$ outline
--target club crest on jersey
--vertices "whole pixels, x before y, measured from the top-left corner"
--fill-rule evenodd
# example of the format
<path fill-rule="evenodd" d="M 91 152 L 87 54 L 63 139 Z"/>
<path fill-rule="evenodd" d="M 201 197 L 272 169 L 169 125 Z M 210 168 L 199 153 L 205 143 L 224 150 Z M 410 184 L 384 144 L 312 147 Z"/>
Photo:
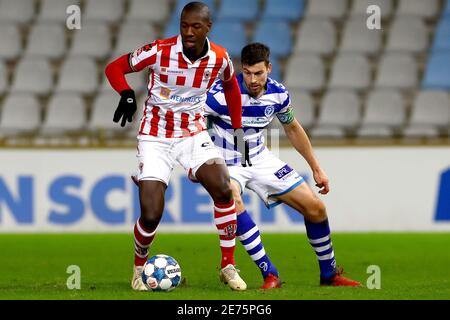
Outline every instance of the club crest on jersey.
<path fill-rule="evenodd" d="M 135 56 L 139 56 L 142 52 L 146 51 L 150 51 L 152 47 L 152 45 L 150 44 L 148 44 L 142 47 L 137 50 Z"/>
<path fill-rule="evenodd" d="M 171 90 L 165 87 L 161 87 L 160 91 L 160 95 L 164 98 L 169 99 L 171 91 Z"/>
<path fill-rule="evenodd" d="M 207 81 L 209 80 L 211 76 L 211 72 L 208 70 L 206 70 L 204 74 L 203 81 Z"/>
<path fill-rule="evenodd" d="M 273 115 L 274 111 L 274 107 L 272 106 L 267 106 L 264 111 L 266 117 L 269 117 Z"/>

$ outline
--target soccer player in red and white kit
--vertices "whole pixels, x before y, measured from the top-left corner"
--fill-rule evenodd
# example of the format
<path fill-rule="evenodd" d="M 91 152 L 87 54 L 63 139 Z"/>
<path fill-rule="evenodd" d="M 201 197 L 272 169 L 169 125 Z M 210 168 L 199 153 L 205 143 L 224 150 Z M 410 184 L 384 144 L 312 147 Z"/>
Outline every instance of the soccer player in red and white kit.
<path fill-rule="evenodd" d="M 180 164 L 203 185 L 214 201 L 214 221 L 218 230 L 222 257 L 220 279 L 234 290 L 246 290 L 246 285 L 237 272 L 234 259 L 236 224 L 236 211 L 231 189 L 228 171 L 222 156 L 215 146 L 207 132 L 203 113 L 208 89 L 218 77 L 223 80 L 226 100 L 231 116 L 235 139 L 238 143 L 240 151 L 244 149 L 242 126 L 242 110 L 240 90 L 234 72 L 232 62 L 225 49 L 210 41 L 207 37 L 212 25 L 209 9 L 203 2 L 190 2 L 183 8 L 180 19 L 180 35 L 162 40 L 157 40 L 115 60 L 107 65 L 105 72 L 110 84 L 121 96 L 118 108 L 115 112 L 113 120 L 124 126 L 127 121 L 131 122 L 137 108 L 134 92 L 126 82 L 125 74 L 149 68 L 148 93 L 138 135 L 139 191 L 141 214 L 134 227 L 135 253 L 133 275 L 131 285 L 134 290 L 145 290 L 141 275 L 152 242 L 163 213 L 165 191 L 168 185 L 171 173 L 176 162 Z"/>

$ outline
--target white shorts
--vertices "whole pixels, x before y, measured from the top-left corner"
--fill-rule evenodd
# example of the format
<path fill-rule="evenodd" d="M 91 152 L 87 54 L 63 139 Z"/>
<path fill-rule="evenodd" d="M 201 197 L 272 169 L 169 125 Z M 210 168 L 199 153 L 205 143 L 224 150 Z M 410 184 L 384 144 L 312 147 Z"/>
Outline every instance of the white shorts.
<path fill-rule="evenodd" d="M 223 157 L 217 149 L 206 131 L 200 133 L 186 138 L 170 138 L 146 136 L 142 135 L 138 136 L 138 151 L 137 155 L 138 161 L 138 180 L 155 180 L 163 182 L 168 186 L 171 174 L 175 164 L 177 162 L 186 170 L 191 172 L 194 177 L 198 169 L 206 162 L 213 159 L 221 159 L 223 162 Z"/>
<path fill-rule="evenodd" d="M 252 166 L 243 167 L 239 165 L 228 166 L 230 177 L 239 183 L 242 193 L 245 187 L 252 190 L 262 199 L 268 208 L 272 208 L 281 203 L 276 197 L 284 194 L 292 190 L 303 182 L 305 179 L 287 164 L 272 154 L 269 150 L 265 150 L 252 159 Z"/>

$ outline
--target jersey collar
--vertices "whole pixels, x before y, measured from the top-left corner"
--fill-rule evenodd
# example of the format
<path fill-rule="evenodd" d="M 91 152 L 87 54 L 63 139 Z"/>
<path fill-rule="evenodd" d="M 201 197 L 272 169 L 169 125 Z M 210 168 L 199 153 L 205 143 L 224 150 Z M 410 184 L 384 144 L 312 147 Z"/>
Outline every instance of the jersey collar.
<path fill-rule="evenodd" d="M 192 62 L 184 55 L 183 50 L 182 40 L 181 35 L 178 35 L 177 39 L 176 50 L 177 53 L 182 53 L 184 59 L 190 64 L 192 64 Z M 198 61 L 201 60 L 204 58 L 209 56 L 210 54 L 211 48 L 209 38 L 208 40 L 208 36 L 206 39 L 206 42 L 208 49 L 205 55 L 196 60 Z"/>

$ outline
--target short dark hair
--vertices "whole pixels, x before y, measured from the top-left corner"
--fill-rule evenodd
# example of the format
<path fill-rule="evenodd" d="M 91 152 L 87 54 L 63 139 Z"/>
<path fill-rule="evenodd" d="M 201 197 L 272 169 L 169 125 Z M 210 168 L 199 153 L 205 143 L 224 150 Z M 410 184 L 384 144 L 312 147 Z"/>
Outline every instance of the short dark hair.
<path fill-rule="evenodd" d="M 189 12 L 201 12 L 205 16 L 203 17 L 206 21 L 211 22 L 211 17 L 209 8 L 205 3 L 196 1 L 194 1 L 186 4 L 183 8 L 181 14 L 181 16 L 186 13 Z"/>
<path fill-rule="evenodd" d="M 252 43 L 247 45 L 242 49 L 241 54 L 241 64 L 251 66 L 256 64 L 260 62 L 265 62 L 266 66 L 270 63 L 270 48 L 262 43 Z"/>

